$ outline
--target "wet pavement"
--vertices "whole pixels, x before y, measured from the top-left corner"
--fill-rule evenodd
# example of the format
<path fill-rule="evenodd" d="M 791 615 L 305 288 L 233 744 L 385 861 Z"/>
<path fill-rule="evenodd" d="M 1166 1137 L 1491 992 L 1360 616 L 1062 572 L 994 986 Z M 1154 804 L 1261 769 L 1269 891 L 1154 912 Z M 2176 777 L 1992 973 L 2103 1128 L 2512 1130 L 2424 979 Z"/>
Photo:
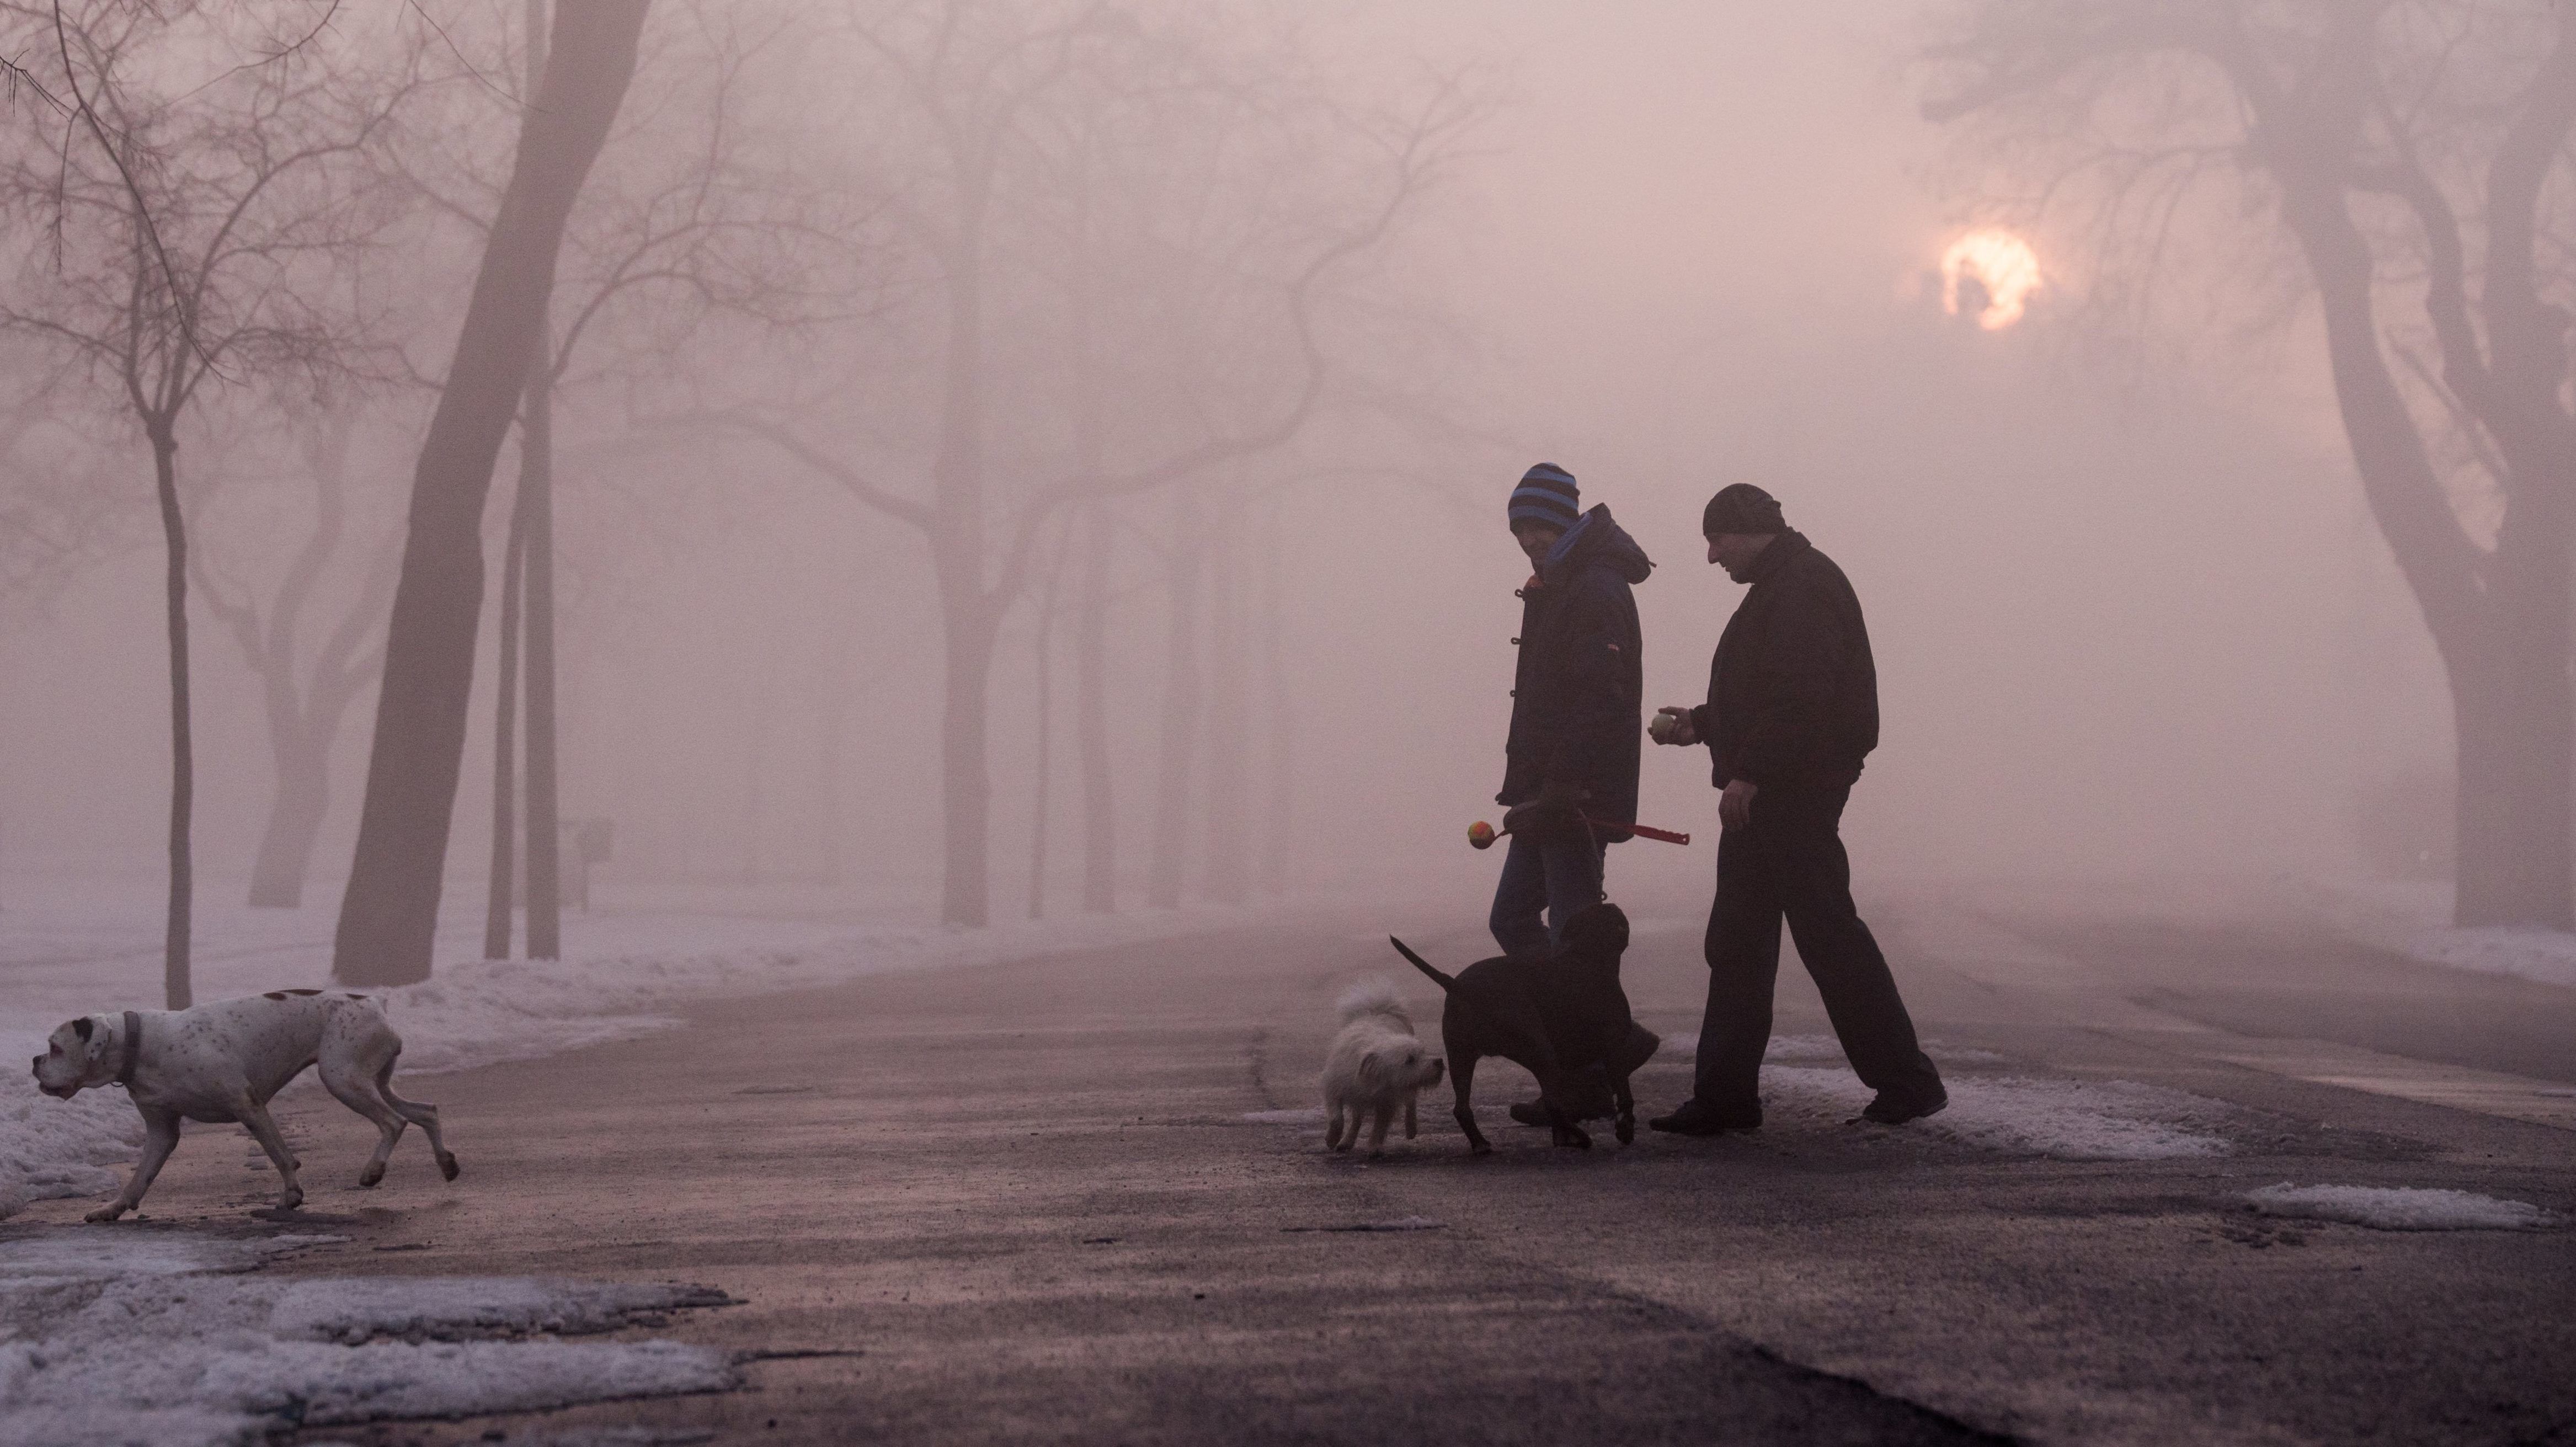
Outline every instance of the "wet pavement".
<path fill-rule="evenodd" d="M 2400 1232 L 2255 1214 L 2246 1193 L 2277 1183 L 2454 1188 L 2576 1214 L 2576 1132 L 2548 1123 L 2576 1027 L 2576 993 L 2509 981 L 2449 990 L 2451 977 L 2274 921 L 2196 927 L 1900 892 L 1870 903 L 1930 1048 L 1960 1088 L 1957 1117 L 1893 1131 L 1851 1122 L 1819 1004 L 1793 965 L 1784 970 L 1771 1120 L 1759 1134 L 1562 1150 L 1502 1117 L 1528 1077 L 1489 1065 L 1477 1085 L 1494 1157 L 1469 1159 L 1442 1089 L 1424 1100 L 1422 1136 L 1375 1160 L 1324 1153 L 1314 1080 L 1342 987 L 1401 967 L 1382 943 L 1389 926 L 1447 964 L 1485 952 L 1475 933 L 1431 917 L 1342 916 L 1008 965 L 873 978 L 822 992 L 700 1005 L 667 1034 L 408 1084 L 441 1107 L 465 1176 L 445 1186 L 412 1138 L 377 1191 L 350 1187 L 373 1136 L 319 1091 L 298 1091 L 279 1115 L 307 1165 L 299 1226 L 349 1236 L 268 1268 L 290 1274 L 515 1275 L 703 1283 L 737 1300 L 631 1330 L 741 1352 L 749 1386 L 733 1393 L 307 1434 L 305 1442 L 1957 1442 L 2576 1442 L 2576 1230 Z M 1672 1048 L 1637 1077 L 1641 1109 L 1666 1110 L 1685 1093 L 1701 983 L 1696 922 L 1684 903 L 1640 916 L 1627 979 L 1641 1016 Z M 275 1186 L 237 1132 L 197 1128 L 148 1201 L 153 1221 L 239 1227 Z M 2109 1160 L 2018 1130 L 2057 1100 L 2141 1113 L 2174 1149 Z M 2409 1033 L 2407 998 L 2471 1002 Z M 1406 978 L 1426 1038 L 1436 1037 L 1437 998 Z M 73 1220 L 88 1202 L 53 1201 L 22 1219 Z"/>

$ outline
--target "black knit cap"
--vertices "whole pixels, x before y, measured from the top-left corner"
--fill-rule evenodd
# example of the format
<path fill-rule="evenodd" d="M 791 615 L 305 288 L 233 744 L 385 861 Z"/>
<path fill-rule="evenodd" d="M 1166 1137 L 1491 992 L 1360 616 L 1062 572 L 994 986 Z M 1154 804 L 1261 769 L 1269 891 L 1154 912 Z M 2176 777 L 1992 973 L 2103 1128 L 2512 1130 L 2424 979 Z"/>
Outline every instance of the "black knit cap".
<path fill-rule="evenodd" d="M 1780 503 L 1763 489 L 1748 483 L 1736 483 L 1722 489 L 1708 502 L 1703 515 L 1703 535 L 1712 537 L 1722 534 L 1777 534 L 1787 531 Z"/>

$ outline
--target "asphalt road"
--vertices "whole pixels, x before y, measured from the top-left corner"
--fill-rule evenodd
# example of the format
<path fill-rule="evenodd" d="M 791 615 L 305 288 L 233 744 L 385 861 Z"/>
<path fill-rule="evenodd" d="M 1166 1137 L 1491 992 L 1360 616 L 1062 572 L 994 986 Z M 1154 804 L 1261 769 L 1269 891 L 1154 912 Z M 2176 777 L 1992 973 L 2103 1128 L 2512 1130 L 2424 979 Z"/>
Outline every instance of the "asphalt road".
<path fill-rule="evenodd" d="M 2576 992 L 2454 977 L 2339 944 L 2291 922 L 2200 923 L 1921 894 L 1872 902 L 1924 1034 L 1954 1076 L 2134 1082 L 2192 1092 L 2225 1118 L 2228 1155 L 2141 1161 L 2068 1161 L 1780 1107 L 1758 1135 L 1561 1151 L 1500 1116 L 1527 1076 L 1489 1065 L 1477 1081 L 1496 1155 L 1471 1161 L 1440 1099 L 1425 1101 L 1423 1136 L 1377 1161 L 1325 1155 L 1318 1127 L 1255 1117 L 1311 1107 L 1334 995 L 1353 978 L 1390 971 L 1387 926 L 1453 963 L 1484 952 L 1468 929 L 1347 916 L 995 967 L 874 978 L 818 993 L 708 1004 L 661 1036 L 411 1084 L 441 1106 L 466 1175 L 443 1186 L 412 1139 L 377 1192 L 349 1189 L 373 1136 L 319 1093 L 300 1094 L 281 1120 L 306 1161 L 307 1220 L 352 1237 L 270 1269 L 313 1274 L 520 1274 L 707 1283 L 742 1304 L 682 1315 L 649 1333 L 759 1354 L 740 1393 L 312 1435 L 310 1442 L 620 1441 L 823 1442 L 2350 1442 L 2576 1443 L 2576 1231 L 2396 1233 L 2255 1216 L 2243 1193 L 2276 1182 L 2454 1187 L 2576 1212 L 2576 1093 L 2567 1092 Z M 273 1189 L 233 1132 L 197 1129 L 147 1203 L 156 1220 L 237 1223 Z M 1627 977 L 1642 1018 L 1678 1042 L 1693 1034 L 1704 974 L 1681 902 L 1641 922 Z M 1823 1013 L 1793 964 L 1783 971 L 1781 1032 L 1822 1035 Z M 1687 1093 L 1687 1065 L 1663 1060 L 1639 1074 L 1641 1103 L 1660 1111 Z M 28 1217 L 72 1220 L 87 1202 L 48 1202 Z"/>

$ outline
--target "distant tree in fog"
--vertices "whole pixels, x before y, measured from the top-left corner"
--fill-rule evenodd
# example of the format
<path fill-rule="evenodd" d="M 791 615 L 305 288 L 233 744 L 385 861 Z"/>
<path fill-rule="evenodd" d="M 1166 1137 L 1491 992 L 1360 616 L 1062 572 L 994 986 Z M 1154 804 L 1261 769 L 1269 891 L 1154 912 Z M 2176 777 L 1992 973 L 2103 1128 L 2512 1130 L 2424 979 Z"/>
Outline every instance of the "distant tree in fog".
<path fill-rule="evenodd" d="M 431 970 L 444 865 L 461 765 L 483 595 L 482 518 L 499 449 L 516 416 L 546 328 L 564 230 L 590 169 L 605 144 L 634 72 L 647 0 L 589 0 L 556 8 L 542 81 L 521 126 L 515 166 L 494 215 L 455 351 L 416 469 L 405 548 L 393 606 L 359 839 L 335 938 L 334 973 L 343 982 L 386 984 L 422 980 Z"/>
<path fill-rule="evenodd" d="M 0 326 L 51 348 L 132 423 L 149 449 L 163 530 L 173 749 L 164 994 L 174 1009 L 190 1002 L 193 786 L 187 604 L 187 537 L 178 463 L 182 429 L 213 383 L 328 378 L 345 368 L 354 345 L 354 319 L 333 305 L 332 275 L 382 219 L 380 200 L 348 160 L 371 144 L 405 89 L 317 49 L 270 59 L 231 32 L 239 17 L 221 7 L 175 4 L 143 7 L 102 0 L 92 5 L 0 5 L 0 48 L 22 57 L 53 97 L 71 97 L 70 110 L 31 112 L 52 122 L 13 132 L 0 163 L 0 216 L 21 259 L 0 312 Z"/>
<path fill-rule="evenodd" d="M 804 429 L 764 423 L 754 429 L 840 484 L 863 504 L 918 531 L 929 547 L 943 626 L 943 920 L 980 925 L 989 916 L 989 690 L 997 633 L 1030 584 L 1040 545 L 1059 514 L 1110 499 L 1209 479 L 1226 463 L 1283 445 L 1313 419 L 1331 373 L 1325 313 L 1334 292 L 1411 217 L 1469 114 L 1448 89 L 1402 117 L 1357 116 L 1276 56 L 1222 53 L 1176 24 L 1156 28 L 1112 7 L 939 2 L 856 10 L 850 26 L 868 63 L 857 94 L 893 98 L 885 149 L 918 165 L 892 179 L 897 228 L 925 268 L 937 363 L 920 367 L 934 420 L 919 471 L 812 441 Z M 1086 670 L 1098 656 L 1094 580 L 1086 573 L 1075 657 Z M 1076 338 L 1041 361 L 1012 350 L 1021 338 L 1054 332 Z M 1088 781 L 1096 699 L 1080 703 Z"/>
<path fill-rule="evenodd" d="M 2255 228 L 2292 246 L 2322 313 L 2327 358 L 2364 495 L 2436 642 L 2451 686 L 2457 742 L 2457 923 L 2576 927 L 2576 677 L 2576 412 L 2570 408 L 2569 308 L 2576 305 L 2576 186 L 2569 141 L 2576 119 L 2576 4 L 2440 0 L 1973 0 L 1957 5 L 1930 50 L 1932 120 L 1956 123 L 1991 210 L 2077 228 L 2107 282 L 2138 290 L 2181 269 L 2186 231 Z"/>
<path fill-rule="evenodd" d="M 826 235 L 814 189 L 755 160 L 740 101 L 755 57 L 784 43 L 778 19 L 746 35 L 735 8 L 694 0 L 666 8 L 638 58 L 635 104 L 625 106 L 565 234 L 548 324 L 541 334 L 519 415 L 520 462 L 503 553 L 491 864 L 487 894 L 486 957 L 509 957 L 521 867 L 524 863 L 527 953 L 533 958 L 559 957 L 561 912 L 556 685 L 555 413 L 559 395 L 586 382 L 637 380 L 657 371 L 687 377 L 706 349 L 691 342 L 717 313 L 787 327 L 844 307 L 848 299 L 808 255 Z M 508 176 L 484 118 L 518 114 L 487 103 L 405 164 L 407 178 L 442 216 L 482 239 L 499 204 Z M 544 64 L 543 0 L 528 0 L 527 90 Z M 522 860 L 517 739 L 525 721 L 525 854 Z"/>
<path fill-rule="evenodd" d="M 91 441 L 63 421 L 67 409 L 58 384 L 47 378 L 0 408 L 0 630 L 17 626 L 49 602 L 55 591 L 84 568 L 127 544 L 134 530 L 125 524 L 134 516 L 130 495 L 103 480 Z M 28 361 L 33 371 L 42 361 L 12 355 L 9 361 Z"/>
<path fill-rule="evenodd" d="M 259 520 L 274 538 L 293 538 L 293 547 L 271 585 L 263 589 L 205 545 L 192 549 L 188 562 L 198 598 L 224 629 L 258 682 L 274 772 L 270 812 L 252 868 L 247 903 L 256 908 L 298 908 L 329 802 L 331 757 L 350 708 L 381 667 L 382 632 L 396 576 L 393 532 L 351 537 L 352 449 L 358 425 L 354 398 L 326 395 L 314 414 L 291 419 L 301 483 L 283 521 L 270 511 Z M 326 585 L 334 571 L 356 573 L 356 594 L 333 605 Z M 190 509 L 192 529 L 203 536 L 207 502 Z"/>

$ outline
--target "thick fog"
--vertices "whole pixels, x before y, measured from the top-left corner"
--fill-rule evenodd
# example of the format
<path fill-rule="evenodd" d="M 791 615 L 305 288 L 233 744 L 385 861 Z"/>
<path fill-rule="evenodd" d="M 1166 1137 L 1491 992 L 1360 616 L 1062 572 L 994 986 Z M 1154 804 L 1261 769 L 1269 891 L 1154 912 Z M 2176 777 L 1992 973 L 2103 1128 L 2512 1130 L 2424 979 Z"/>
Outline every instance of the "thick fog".
<path fill-rule="evenodd" d="M 1855 581 L 1874 635 L 1885 726 L 1847 823 L 1857 861 L 1876 877 L 2088 878 L 2357 871 L 2447 847 L 2450 701 L 2420 614 L 2362 500 L 2307 302 L 2208 280 L 2202 314 L 2138 337 L 2097 301 L 2081 236 L 2030 233 L 2043 281 L 2010 327 L 1944 310 L 1942 252 L 1980 221 L 1947 132 L 1921 115 L 1926 11 L 1914 6 L 1449 4 L 1135 9 L 963 5 L 953 45 L 1002 55 L 985 93 L 924 82 L 977 118 L 1014 102 L 984 218 L 977 417 L 956 423 L 952 354 L 959 163 L 890 57 L 926 64 L 949 6 L 656 5 L 629 103 L 576 204 L 552 313 L 558 339 L 704 153 L 721 143 L 726 217 L 673 282 L 631 287 L 587 323 L 555 403 L 563 816 L 614 824 L 597 891 L 775 888 L 777 900 L 936 919 L 943 903 L 943 692 L 956 658 L 926 532 L 861 493 L 927 508 L 967 425 L 982 474 L 985 584 L 998 586 L 1030 502 L 1061 482 L 1142 474 L 1216 443 L 1233 453 L 1043 515 L 994 634 L 986 694 L 991 918 L 1024 916 L 1043 793 L 1048 912 L 1080 911 L 1086 862 L 1080 600 L 1103 588 L 1102 688 L 1120 909 L 1144 908 L 1177 858 L 1183 899 L 1454 884 L 1473 919 L 1494 860 L 1463 843 L 1500 784 L 1524 560 L 1505 527 L 1505 496 L 1532 462 L 1560 463 L 1645 546 L 1646 705 L 1697 702 L 1737 587 L 1704 561 L 1699 509 L 1725 483 L 1758 482 Z M 352 75 L 439 74 L 393 131 L 410 152 L 352 285 L 373 351 L 327 381 L 250 354 L 226 362 L 178 431 L 179 486 L 203 570 L 193 604 L 197 870 L 204 898 L 238 896 L 267 829 L 279 772 L 261 686 L 213 596 L 273 600 L 317 511 L 316 460 L 345 425 L 344 536 L 289 647 L 304 675 L 350 610 L 382 610 L 418 455 L 517 129 L 518 7 L 439 6 L 453 49 L 389 7 L 339 19 L 326 56 Z M 158 876 L 168 809 L 170 712 L 152 453 L 113 379 L 20 327 L 4 355 L 14 559 L 0 610 L 0 877 Z M 480 899 L 488 861 L 499 579 L 521 443 L 513 434 L 485 510 L 485 622 L 445 877 L 452 904 Z M 376 697 L 370 678 L 336 731 L 305 907 L 336 908 L 357 832 Z M 1648 750 L 1640 818 L 1714 839 L 1717 811 L 1702 750 Z M 1636 843 L 1613 856 L 1611 881 L 1697 877 L 1710 855 Z M 15 208 L 21 300 L 53 273 L 33 202 Z M 1072 76 L 1045 82 L 1014 33 L 1054 32 Z M 154 64 L 221 72 L 241 36 Z M 709 141 L 719 62 L 733 71 L 722 142 Z M 1311 398 L 1293 312 L 1302 304 L 1321 369 Z M 1407 135 L 1424 164 L 1390 205 Z M 109 244 L 74 213 L 63 247 Z"/>

